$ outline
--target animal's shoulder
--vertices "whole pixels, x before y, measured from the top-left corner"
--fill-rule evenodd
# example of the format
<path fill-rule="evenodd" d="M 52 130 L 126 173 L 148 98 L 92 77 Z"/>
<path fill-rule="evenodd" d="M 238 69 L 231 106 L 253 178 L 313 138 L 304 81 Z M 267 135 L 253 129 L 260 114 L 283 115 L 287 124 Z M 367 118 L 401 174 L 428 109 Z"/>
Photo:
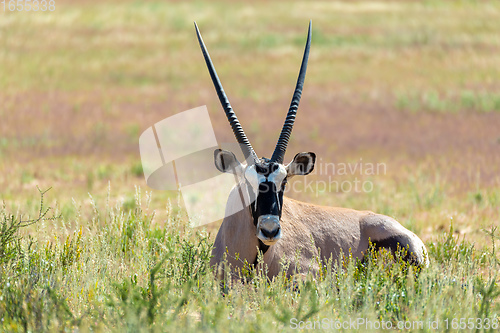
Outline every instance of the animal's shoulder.
<path fill-rule="evenodd" d="M 371 214 L 378 215 L 370 211 L 365 211 L 357 210 L 349 208 L 329 206 L 324 206 L 306 202 L 301 201 L 286 197 L 284 197 L 284 208 L 289 207 L 297 208 L 302 210 L 321 211 L 337 211 L 350 214 L 364 215 Z"/>
<path fill-rule="evenodd" d="M 285 198 L 283 208 L 284 218 L 289 218 L 293 220 L 306 221 L 310 223 L 326 223 L 330 222 L 335 224 L 339 223 L 344 224 L 360 223 L 368 216 L 374 216 L 378 215 L 370 211 L 361 211 L 349 208 L 324 206 L 303 202 L 288 198 Z"/>

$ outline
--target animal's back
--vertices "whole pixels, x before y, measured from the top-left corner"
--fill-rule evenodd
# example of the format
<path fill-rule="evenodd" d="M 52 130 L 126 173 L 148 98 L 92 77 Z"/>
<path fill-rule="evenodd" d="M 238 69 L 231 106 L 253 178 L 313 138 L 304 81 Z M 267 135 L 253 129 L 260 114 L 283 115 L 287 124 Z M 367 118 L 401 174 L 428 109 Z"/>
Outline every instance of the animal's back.
<path fill-rule="evenodd" d="M 280 267 L 271 261 L 286 259 L 291 263 L 289 273 L 294 272 L 297 253 L 300 253 L 299 260 L 300 270 L 304 272 L 309 270 L 316 271 L 318 267 L 317 261 L 311 259 L 319 255 L 318 248 L 321 252 L 320 257 L 327 260 L 331 258 L 334 263 L 341 254 L 346 255 L 350 254 L 355 258 L 361 259 L 369 246 L 369 241 L 392 250 L 397 247 L 398 241 L 401 247 L 409 246 L 409 252 L 414 252 L 416 264 L 427 265 L 424 245 L 418 237 L 391 217 L 367 211 L 360 211 L 347 208 L 319 206 L 294 200 L 289 198 L 284 198 L 282 219 L 283 237 L 282 241 L 277 243 L 273 252 L 269 254 L 267 263 L 271 263 L 269 275 L 274 275 Z"/>

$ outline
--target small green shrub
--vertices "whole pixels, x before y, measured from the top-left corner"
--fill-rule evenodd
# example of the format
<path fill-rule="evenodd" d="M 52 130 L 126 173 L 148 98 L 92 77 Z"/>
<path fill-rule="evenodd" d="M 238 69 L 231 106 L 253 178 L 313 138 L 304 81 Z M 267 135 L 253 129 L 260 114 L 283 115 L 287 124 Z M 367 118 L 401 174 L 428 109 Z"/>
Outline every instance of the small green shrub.
<path fill-rule="evenodd" d="M 427 244 L 431 265 L 427 268 L 417 268 L 404 261 L 405 248 L 395 254 L 370 248 L 364 261 L 357 260 L 349 254 L 336 262 L 325 263 L 316 258 L 321 272 L 315 276 L 309 274 L 279 275 L 273 279 L 267 279 L 265 267 L 258 263 L 257 268 L 247 262 L 241 270 L 231 269 L 227 262 L 223 263 L 226 275 L 218 278 L 209 266 L 212 244 L 206 232 L 192 229 L 180 215 L 169 215 L 160 221 L 142 205 L 139 189 L 135 197 L 136 209 L 125 211 L 120 200 L 114 208 L 108 203 L 100 210 L 94 202 L 88 216 L 89 224 L 72 233 L 63 227 L 64 238 L 58 235 L 55 228 L 42 229 L 46 236 L 43 241 L 14 234 L 15 243 L 10 242 L 3 253 L 15 249 L 8 265 L 2 264 L 0 291 L 0 331 L 31 331 L 94 330 L 143 332 L 182 331 L 223 331 L 240 332 L 269 330 L 294 331 L 299 322 L 303 328 L 319 323 L 334 331 L 334 324 L 362 318 L 366 325 L 378 321 L 395 328 L 405 323 L 417 331 L 427 330 L 429 323 L 439 321 L 442 329 L 446 320 L 450 323 L 455 318 L 487 318 L 492 321 L 498 320 L 500 313 L 500 288 L 498 284 L 498 260 L 495 246 L 498 236 L 494 227 L 485 234 L 493 244 L 481 250 L 454 235 L 453 225 L 439 239 Z M 287 271 L 288 263 L 283 263 L 282 270 Z M 358 329 L 370 330 L 364 326 Z"/>

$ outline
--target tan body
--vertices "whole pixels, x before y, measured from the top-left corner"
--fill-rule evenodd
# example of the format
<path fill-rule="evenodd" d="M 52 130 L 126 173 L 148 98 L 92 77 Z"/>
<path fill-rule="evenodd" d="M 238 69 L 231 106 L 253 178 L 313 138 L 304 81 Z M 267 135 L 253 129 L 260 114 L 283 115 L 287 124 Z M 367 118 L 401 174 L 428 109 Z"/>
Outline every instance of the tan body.
<path fill-rule="evenodd" d="M 387 248 L 394 252 L 399 247 L 407 247 L 409 254 L 404 259 L 420 266 L 428 266 L 428 261 L 425 246 L 419 238 L 392 218 L 366 211 L 358 211 L 344 208 L 322 207 L 297 201 L 283 197 L 284 189 L 288 180 L 296 175 L 307 175 L 313 171 L 316 155 L 312 152 L 299 152 L 287 166 L 283 164 L 286 150 L 298 109 L 304 83 L 312 35 L 312 23 L 310 21 L 305 49 L 295 89 L 286 118 L 274 151 L 270 159 L 258 157 L 245 134 L 230 104 L 196 25 L 197 37 L 214 86 L 229 123 L 247 161 L 247 165 L 241 164 L 232 152 L 216 149 L 214 153 L 214 162 L 217 169 L 222 172 L 234 174 L 241 183 L 233 189 L 229 196 L 224 220 L 216 237 L 211 264 L 215 265 L 222 261 L 227 250 L 229 263 L 234 267 L 243 267 L 245 260 L 250 264 L 255 264 L 259 247 L 265 253 L 263 258 L 268 270 L 268 276 L 272 277 L 278 274 L 283 260 L 290 264 L 287 274 L 317 272 L 319 267 L 315 258 L 320 254 L 321 259 L 332 259 L 334 263 L 342 253 L 361 259 L 372 241 L 376 247 Z M 239 207 L 245 192 L 252 200 L 249 207 L 231 215 Z M 296 257 L 300 259 L 296 268 Z"/>
<path fill-rule="evenodd" d="M 280 261 L 284 260 L 290 263 L 287 274 L 312 272 L 317 273 L 319 267 L 315 259 L 321 250 L 321 258 L 327 260 L 331 258 L 334 264 L 342 253 L 346 256 L 350 251 L 354 258 L 362 259 L 369 245 L 369 239 L 373 242 L 393 236 L 401 236 L 403 246 L 408 246 L 409 252 L 413 253 L 418 264 L 424 266 L 429 265 L 424 244 L 415 234 L 405 228 L 393 218 L 368 211 L 361 211 L 345 208 L 319 206 L 298 201 L 285 197 L 283 207 L 281 222 L 282 238 L 268 249 L 263 258 L 268 270 L 268 276 L 272 278 L 278 274 L 280 269 Z M 242 267 L 245 259 L 250 263 L 254 262 L 259 246 L 255 227 L 248 209 L 244 209 L 238 213 L 225 218 L 216 237 L 212 254 L 211 265 L 215 265 L 221 261 L 227 248 L 228 260 L 232 267 Z M 300 267 L 295 266 L 297 254 L 300 254 L 298 262 Z M 233 192 L 227 203 L 235 199 Z M 239 258 L 235 260 L 237 253 Z"/>

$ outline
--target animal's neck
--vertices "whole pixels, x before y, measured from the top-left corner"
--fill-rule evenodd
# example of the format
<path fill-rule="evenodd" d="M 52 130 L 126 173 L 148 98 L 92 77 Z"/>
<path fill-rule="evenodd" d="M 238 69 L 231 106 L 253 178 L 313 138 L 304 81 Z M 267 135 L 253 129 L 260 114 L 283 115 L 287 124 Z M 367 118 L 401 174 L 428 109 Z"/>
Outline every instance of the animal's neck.
<path fill-rule="evenodd" d="M 255 247 L 255 251 L 251 251 L 245 256 L 250 263 L 256 265 L 258 257 L 257 247 L 260 252 L 264 255 L 269 250 L 269 246 L 264 244 L 256 235 L 256 228 L 253 217 L 252 204 L 247 205 L 245 204 L 250 202 L 248 199 L 248 193 L 241 184 L 234 187 L 229 196 L 226 208 L 226 214 L 228 217 L 224 220 L 227 225 L 227 227 L 233 231 L 234 236 L 238 237 L 237 241 L 241 241 L 240 238 L 243 234 L 246 242 L 247 242 Z M 243 206 L 247 206 L 234 215 L 229 214 L 230 211 L 236 211 Z M 248 258 L 248 255 L 252 255 L 254 258 Z M 239 235 L 236 234 L 235 230 L 238 230 Z"/>
<path fill-rule="evenodd" d="M 259 246 L 259 252 L 263 253 L 262 254 L 262 256 L 269 250 L 270 246 L 266 245 L 259 239 L 258 238 Z M 253 265 L 255 268 L 258 262 L 259 253 L 257 253 L 257 254 L 254 261 L 253 260 Z"/>

